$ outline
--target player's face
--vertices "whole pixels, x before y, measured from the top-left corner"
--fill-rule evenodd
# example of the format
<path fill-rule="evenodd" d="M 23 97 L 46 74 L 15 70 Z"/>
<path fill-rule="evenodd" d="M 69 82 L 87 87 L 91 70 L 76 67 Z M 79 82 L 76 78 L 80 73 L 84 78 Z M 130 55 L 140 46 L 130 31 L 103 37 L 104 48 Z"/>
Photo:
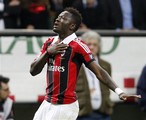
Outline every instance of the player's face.
<path fill-rule="evenodd" d="M 61 13 L 56 19 L 54 23 L 53 30 L 55 32 L 59 34 L 61 34 L 64 33 L 62 34 L 69 32 L 67 31 L 71 30 L 71 25 L 73 24 L 72 15 L 72 14 L 66 11 L 65 11 Z"/>
<path fill-rule="evenodd" d="M 0 96 L 0 100 L 4 100 L 7 99 L 8 95 L 9 97 L 10 92 L 8 84 L 4 83 L 1 83 Z"/>
<path fill-rule="evenodd" d="M 86 42 L 91 51 L 94 56 L 97 56 L 95 55 L 99 54 L 100 50 L 100 45 L 99 41 L 98 41 L 94 39 L 89 39 L 91 40 L 87 40 Z"/>

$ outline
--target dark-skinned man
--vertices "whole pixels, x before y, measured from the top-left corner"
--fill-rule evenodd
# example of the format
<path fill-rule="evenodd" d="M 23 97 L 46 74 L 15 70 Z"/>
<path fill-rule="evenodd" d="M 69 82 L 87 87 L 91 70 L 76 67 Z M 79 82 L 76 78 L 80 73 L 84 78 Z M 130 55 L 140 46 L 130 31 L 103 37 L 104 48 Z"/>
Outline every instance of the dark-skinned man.
<path fill-rule="evenodd" d="M 40 73 L 44 67 L 47 62 L 47 77 L 46 75 L 47 82 L 46 95 L 45 99 L 37 111 L 33 119 L 34 120 L 76 120 L 77 116 L 78 116 L 79 108 L 77 98 L 75 91 L 76 82 L 80 67 L 81 67 L 82 63 L 83 63 L 95 74 L 98 79 L 119 95 L 120 99 L 125 100 L 129 97 L 134 97 L 139 98 L 139 96 L 135 95 L 128 95 L 123 92 L 113 81 L 109 75 L 100 66 L 96 64 L 90 50 L 84 42 L 77 37 L 75 33 L 78 29 L 82 21 L 82 18 L 80 14 L 76 9 L 72 8 L 67 8 L 61 13 L 60 13 L 54 23 L 53 31 L 58 34 L 58 36 L 50 37 L 48 39 L 44 44 L 39 55 L 38 56 L 31 65 L 30 69 L 30 73 L 34 76 Z"/>

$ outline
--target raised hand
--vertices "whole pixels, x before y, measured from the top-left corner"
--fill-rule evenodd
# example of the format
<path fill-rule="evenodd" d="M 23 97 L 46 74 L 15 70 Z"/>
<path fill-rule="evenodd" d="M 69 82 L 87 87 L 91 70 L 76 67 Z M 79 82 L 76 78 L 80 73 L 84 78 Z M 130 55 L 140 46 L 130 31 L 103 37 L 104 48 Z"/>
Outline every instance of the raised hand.
<path fill-rule="evenodd" d="M 124 93 L 120 94 L 119 97 L 120 99 L 125 101 L 129 98 L 134 98 L 136 99 L 139 98 L 137 99 L 141 98 L 141 95 L 128 95 Z"/>
<path fill-rule="evenodd" d="M 49 55 L 51 55 L 62 54 L 64 51 L 65 50 L 69 47 L 68 46 L 67 44 L 61 44 L 63 43 L 59 44 L 53 44 L 52 46 L 48 46 L 47 51 Z"/>

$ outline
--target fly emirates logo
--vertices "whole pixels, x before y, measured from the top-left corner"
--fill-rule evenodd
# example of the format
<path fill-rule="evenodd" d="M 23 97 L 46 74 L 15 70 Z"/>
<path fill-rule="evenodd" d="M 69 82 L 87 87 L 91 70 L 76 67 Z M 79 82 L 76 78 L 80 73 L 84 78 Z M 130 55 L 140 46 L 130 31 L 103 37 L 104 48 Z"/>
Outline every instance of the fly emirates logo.
<path fill-rule="evenodd" d="M 64 72 L 65 71 L 65 67 L 63 66 L 48 66 L 48 71 L 52 71 L 56 72 L 56 71 L 60 72 Z"/>

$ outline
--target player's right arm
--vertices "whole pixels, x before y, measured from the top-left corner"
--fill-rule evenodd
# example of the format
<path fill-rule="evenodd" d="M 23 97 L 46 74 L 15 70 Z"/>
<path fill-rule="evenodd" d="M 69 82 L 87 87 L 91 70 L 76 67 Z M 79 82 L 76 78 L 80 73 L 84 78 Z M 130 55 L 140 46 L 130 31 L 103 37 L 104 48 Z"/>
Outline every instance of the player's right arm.
<path fill-rule="evenodd" d="M 44 67 L 47 62 L 47 61 L 49 57 L 50 56 L 63 53 L 66 48 L 67 50 L 68 45 L 64 44 L 55 44 L 48 46 L 47 47 L 47 43 L 44 43 L 44 44 L 41 50 L 40 54 L 34 61 L 31 65 L 30 68 L 30 72 L 32 76 L 34 76 L 40 73 Z"/>
<path fill-rule="evenodd" d="M 42 70 L 47 61 L 47 59 L 49 56 L 46 50 L 44 53 L 45 54 L 43 54 L 32 63 L 30 67 L 30 72 L 32 76 L 34 76 L 40 73 Z"/>
<path fill-rule="evenodd" d="M 31 75 L 34 76 L 38 74 L 42 71 L 43 68 L 46 63 L 49 56 L 47 52 L 47 45 L 49 40 L 47 40 L 43 45 L 39 54 L 35 60 L 31 63 L 30 70 Z"/>

